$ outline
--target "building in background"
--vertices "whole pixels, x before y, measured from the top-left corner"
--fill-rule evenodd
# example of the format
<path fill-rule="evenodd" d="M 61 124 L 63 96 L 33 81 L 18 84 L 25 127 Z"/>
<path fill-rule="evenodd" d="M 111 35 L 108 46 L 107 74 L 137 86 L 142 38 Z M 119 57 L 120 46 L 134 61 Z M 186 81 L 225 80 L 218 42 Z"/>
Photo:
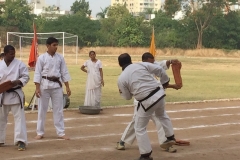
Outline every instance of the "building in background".
<path fill-rule="evenodd" d="M 70 12 L 69 11 L 61 10 L 60 9 L 60 1 L 58 1 L 58 4 L 50 6 L 45 3 L 45 0 L 31 0 L 30 3 L 31 7 L 32 5 L 33 10 L 33 14 L 34 14 L 44 17 L 51 19 L 54 19 L 62 15 L 70 14 Z"/>
<path fill-rule="evenodd" d="M 161 0 L 111 0 L 111 6 L 118 4 L 125 5 L 126 5 L 126 7 L 132 15 L 138 16 L 141 12 L 142 13 L 149 11 L 151 8 L 153 12 L 156 11 L 160 10 L 161 8 Z"/>

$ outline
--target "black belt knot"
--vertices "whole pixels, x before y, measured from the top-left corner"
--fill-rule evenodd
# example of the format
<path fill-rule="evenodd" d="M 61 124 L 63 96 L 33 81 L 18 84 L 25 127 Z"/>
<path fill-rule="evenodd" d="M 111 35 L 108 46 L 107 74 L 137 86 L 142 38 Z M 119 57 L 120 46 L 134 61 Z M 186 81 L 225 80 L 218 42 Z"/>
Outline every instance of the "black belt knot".
<path fill-rule="evenodd" d="M 141 102 L 145 101 L 146 100 L 152 96 L 160 90 L 160 87 L 157 87 L 156 89 L 152 91 L 149 95 L 141 100 L 136 100 L 138 101 L 137 112 L 141 105 L 142 107 L 143 108 L 145 112 L 149 110 L 151 108 L 165 96 L 165 94 L 158 99 L 157 101 L 152 104 L 146 109 L 145 108 Z"/>
<path fill-rule="evenodd" d="M 59 77 L 53 77 L 55 76 L 51 77 L 42 76 L 42 78 L 47 79 L 47 80 L 55 82 L 59 84 L 60 86 L 61 87 L 62 87 L 62 83 L 60 82 Z"/>

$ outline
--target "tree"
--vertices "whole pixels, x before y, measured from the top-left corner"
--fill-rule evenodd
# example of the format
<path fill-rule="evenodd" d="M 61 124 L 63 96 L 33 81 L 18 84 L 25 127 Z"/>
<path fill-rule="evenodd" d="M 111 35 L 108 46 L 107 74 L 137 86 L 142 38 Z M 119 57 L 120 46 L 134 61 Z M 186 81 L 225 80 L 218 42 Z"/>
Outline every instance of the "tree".
<path fill-rule="evenodd" d="M 65 32 L 73 34 L 78 35 L 79 39 L 79 43 L 81 46 L 85 46 L 89 45 L 92 46 L 93 44 L 97 39 L 97 33 L 99 29 L 100 31 L 100 25 L 99 21 L 93 21 L 86 17 L 87 16 L 71 15 L 64 15 L 66 16 L 61 16 L 57 19 L 51 20 L 47 20 L 43 27 L 43 32 Z"/>
<path fill-rule="evenodd" d="M 219 12 L 222 12 L 226 5 L 231 2 L 233 3 L 236 1 L 234 0 L 227 1 L 225 0 L 198 0 L 196 4 L 197 4 L 198 7 L 194 7 L 194 5 L 193 5 L 190 7 L 192 11 L 191 13 L 190 11 L 188 16 L 195 22 L 198 34 L 197 44 L 196 48 L 198 49 L 202 48 L 203 35 L 204 31 L 208 28 L 215 15 Z M 194 3 L 193 1 L 192 3 Z"/>
<path fill-rule="evenodd" d="M 74 14 L 78 14 L 86 16 L 87 14 L 87 16 L 91 16 L 91 12 L 93 11 L 89 10 L 89 2 L 87 2 L 84 0 L 76 0 L 71 7 L 71 10 Z"/>
<path fill-rule="evenodd" d="M 166 15 L 171 16 L 169 17 L 174 17 L 175 13 L 181 9 L 181 3 L 177 0 L 165 0 L 164 9 L 166 13 Z"/>
<path fill-rule="evenodd" d="M 34 16 L 31 12 L 32 9 L 31 9 L 26 0 L 6 0 L 5 4 L 2 7 L 2 25 L 8 28 L 9 31 L 13 31 L 28 32 L 31 30 Z"/>
<path fill-rule="evenodd" d="M 144 41 L 143 40 L 144 36 L 142 31 L 140 29 L 141 23 L 142 25 L 143 19 L 141 18 L 134 17 L 131 15 L 123 17 L 123 18 L 120 24 L 116 30 L 115 34 L 116 34 L 118 44 L 117 45 L 122 47 L 123 46 L 139 46 L 143 45 Z"/>
<path fill-rule="evenodd" d="M 107 15 L 110 19 L 111 17 L 118 18 L 122 18 L 122 17 L 130 15 L 130 14 L 127 8 L 126 7 L 126 6 L 118 4 L 110 7 L 109 8 L 107 14 Z"/>
<path fill-rule="evenodd" d="M 101 19 L 101 18 L 105 18 L 105 17 L 107 14 L 109 7 L 107 7 L 104 9 L 103 10 L 100 6 L 101 10 L 101 12 L 97 13 L 96 16 L 97 17 Z"/>

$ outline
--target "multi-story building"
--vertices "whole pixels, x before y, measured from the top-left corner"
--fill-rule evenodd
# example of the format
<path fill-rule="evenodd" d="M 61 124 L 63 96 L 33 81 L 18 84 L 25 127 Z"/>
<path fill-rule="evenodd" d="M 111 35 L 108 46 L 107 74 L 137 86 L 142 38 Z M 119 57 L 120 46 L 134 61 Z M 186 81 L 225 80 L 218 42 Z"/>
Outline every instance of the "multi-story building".
<path fill-rule="evenodd" d="M 60 5 L 60 1 L 58 1 L 59 4 L 51 6 L 47 5 L 45 2 L 45 0 L 31 0 L 30 3 L 31 7 L 32 5 L 33 10 L 33 14 L 40 15 L 43 17 L 45 17 L 50 19 L 54 19 L 62 15 L 70 14 L 70 12 L 68 11 L 62 10 L 61 11 L 59 7 Z"/>
<path fill-rule="evenodd" d="M 126 5 L 127 8 L 131 14 L 135 15 L 139 15 L 139 13 L 141 13 L 145 12 L 149 9 L 152 9 L 152 11 L 156 11 L 160 10 L 161 6 L 161 0 L 111 0 L 111 6 L 118 4 L 125 5 Z"/>

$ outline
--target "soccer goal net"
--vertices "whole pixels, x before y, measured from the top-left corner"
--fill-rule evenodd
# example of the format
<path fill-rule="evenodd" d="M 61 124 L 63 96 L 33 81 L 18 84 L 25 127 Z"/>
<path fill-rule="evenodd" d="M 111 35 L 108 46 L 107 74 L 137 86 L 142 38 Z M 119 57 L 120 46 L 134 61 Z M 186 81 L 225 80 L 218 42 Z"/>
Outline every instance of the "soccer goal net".
<path fill-rule="evenodd" d="M 46 40 L 50 37 L 54 37 L 58 39 L 59 43 L 58 49 L 57 52 L 63 55 L 63 56 L 67 62 L 71 64 L 78 63 L 78 37 L 79 36 L 64 32 L 52 32 L 48 33 L 37 33 L 38 46 L 37 47 L 39 56 L 40 55 L 46 52 L 47 48 L 46 47 Z M 16 51 L 16 57 L 19 57 L 21 61 L 27 62 L 29 57 L 30 52 L 33 38 L 34 38 L 34 33 L 30 33 L 12 32 L 7 32 L 7 44 L 12 45 L 15 47 Z"/>

